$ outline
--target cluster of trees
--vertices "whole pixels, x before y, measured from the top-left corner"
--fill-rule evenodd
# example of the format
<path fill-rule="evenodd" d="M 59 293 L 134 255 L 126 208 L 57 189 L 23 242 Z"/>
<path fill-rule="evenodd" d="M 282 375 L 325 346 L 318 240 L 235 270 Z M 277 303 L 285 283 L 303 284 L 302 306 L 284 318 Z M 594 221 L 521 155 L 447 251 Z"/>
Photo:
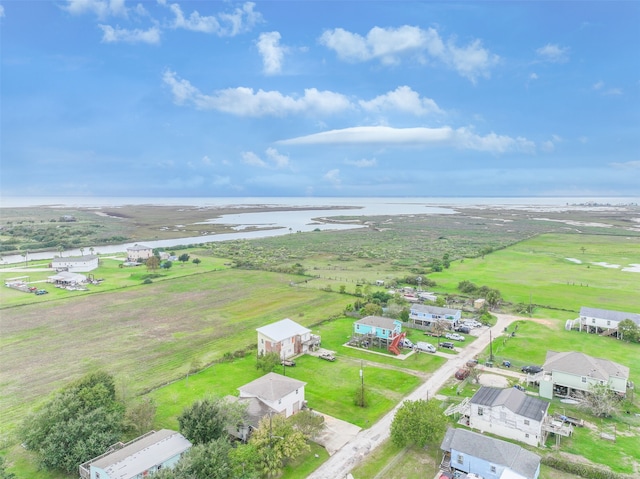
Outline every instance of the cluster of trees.
<path fill-rule="evenodd" d="M 288 419 L 280 415 L 267 416 L 262 419 L 246 444 L 231 443 L 228 438 L 228 429 L 244 422 L 245 411 L 242 406 L 219 399 L 206 399 L 195 402 L 179 416 L 180 432 L 194 445 L 180 460 L 173 469 L 160 470 L 153 478 L 158 479 L 189 479 L 198 478 L 219 479 L 257 479 L 277 476 L 287 462 L 297 457 L 310 449 L 308 442 L 322 427 L 322 417 L 305 410 Z"/>
<path fill-rule="evenodd" d="M 191 479 L 198 478 L 219 479 L 258 479 L 278 475 L 287 462 L 309 450 L 308 440 L 317 434 L 323 425 L 323 417 L 305 409 L 288 420 L 279 415 L 268 416 L 262 420 L 246 444 L 231 443 L 227 431 L 246 421 L 246 411 L 243 406 L 220 399 L 203 399 L 185 409 L 178 419 L 180 431 L 194 445 L 180 460 L 174 469 L 161 470 L 153 477 L 157 479 Z M 25 447 L 36 454 L 42 468 L 75 474 L 79 465 L 105 452 L 109 446 L 122 440 L 123 436 L 136 437 L 152 429 L 156 408 L 152 400 L 140 400 L 127 407 L 117 399 L 114 378 L 107 373 L 100 371 L 89 374 L 65 387 L 23 420 L 20 432 L 21 439 Z M 0 460 L 0 479 L 13 479 L 13 475 L 7 471 L 4 462 Z"/>
<path fill-rule="evenodd" d="M 618 323 L 618 330 L 620 339 L 625 341 L 632 342 L 640 342 L 640 327 L 635 322 L 630 319 L 626 319 Z"/>
<path fill-rule="evenodd" d="M 432 445 L 439 445 L 443 438 L 447 427 L 447 419 L 440 405 L 440 401 L 435 399 L 427 400 L 405 401 L 398 410 L 395 416 L 391 426 L 390 436 L 393 443 L 399 447 L 405 447 L 416 446 L 422 448 Z"/>
<path fill-rule="evenodd" d="M 499 290 L 491 288 L 487 286 L 478 286 L 470 281 L 464 280 L 459 283 L 457 287 L 459 291 L 466 294 L 484 298 L 487 305 L 491 308 L 498 306 L 503 299 Z"/>

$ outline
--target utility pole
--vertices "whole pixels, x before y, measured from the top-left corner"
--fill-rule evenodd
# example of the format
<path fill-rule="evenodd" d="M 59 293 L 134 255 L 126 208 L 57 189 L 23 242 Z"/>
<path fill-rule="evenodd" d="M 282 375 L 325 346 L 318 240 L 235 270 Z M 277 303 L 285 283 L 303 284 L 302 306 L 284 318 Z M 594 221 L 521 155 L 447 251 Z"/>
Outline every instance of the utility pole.
<path fill-rule="evenodd" d="M 361 391 L 360 406 L 363 407 L 364 407 L 364 382 L 363 365 L 363 361 L 361 360 L 360 376 L 361 380 Z"/>
<path fill-rule="evenodd" d="M 490 361 L 493 362 L 493 358 L 492 341 L 492 336 L 491 329 L 489 330 L 490 338 Z"/>

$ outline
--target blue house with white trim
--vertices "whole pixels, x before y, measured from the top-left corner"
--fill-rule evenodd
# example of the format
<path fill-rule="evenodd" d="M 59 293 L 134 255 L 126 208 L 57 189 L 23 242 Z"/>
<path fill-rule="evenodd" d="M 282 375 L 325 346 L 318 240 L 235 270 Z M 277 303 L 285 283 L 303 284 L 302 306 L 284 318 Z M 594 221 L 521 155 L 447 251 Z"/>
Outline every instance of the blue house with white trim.
<path fill-rule="evenodd" d="M 515 444 L 486 436 L 469 430 L 449 428 L 446 433 L 440 448 L 445 452 L 441 466 L 454 472 L 473 473 L 485 479 L 538 479 L 540 472 L 541 457 Z"/>
<path fill-rule="evenodd" d="M 103 454 L 86 462 L 79 466 L 79 474 L 82 479 L 142 479 L 162 469 L 174 467 L 184 453 L 190 449 L 192 445 L 185 437 L 175 431 L 165 429 L 158 431 L 151 431 L 127 443 L 118 443 L 113 445 Z"/>
<path fill-rule="evenodd" d="M 401 333 L 402 327 L 402 322 L 391 318 L 376 316 L 368 316 L 359 320 L 354 323 L 354 333 L 358 335 L 372 335 L 377 338 L 389 340 Z"/>

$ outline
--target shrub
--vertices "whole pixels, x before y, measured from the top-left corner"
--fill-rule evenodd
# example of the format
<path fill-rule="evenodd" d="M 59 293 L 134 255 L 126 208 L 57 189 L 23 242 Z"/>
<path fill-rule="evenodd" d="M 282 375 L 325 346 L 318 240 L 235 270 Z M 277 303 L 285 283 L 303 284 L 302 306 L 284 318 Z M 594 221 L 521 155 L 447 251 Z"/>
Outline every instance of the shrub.
<path fill-rule="evenodd" d="M 627 479 L 626 475 L 617 473 L 603 468 L 587 464 L 573 462 L 560 457 L 548 455 L 542 458 L 542 463 L 552 468 L 578 476 L 587 479 Z"/>

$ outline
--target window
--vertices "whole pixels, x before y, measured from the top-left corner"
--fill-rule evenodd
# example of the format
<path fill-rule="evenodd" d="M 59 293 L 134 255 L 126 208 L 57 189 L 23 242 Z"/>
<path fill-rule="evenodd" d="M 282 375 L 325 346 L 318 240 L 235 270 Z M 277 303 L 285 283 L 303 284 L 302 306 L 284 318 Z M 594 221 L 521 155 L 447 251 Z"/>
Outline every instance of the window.
<path fill-rule="evenodd" d="M 506 412 L 500 412 L 500 420 L 504 422 L 506 421 Z"/>
<path fill-rule="evenodd" d="M 610 326 L 611 322 L 610 320 L 607 320 L 607 326 Z"/>
<path fill-rule="evenodd" d="M 458 454 L 457 459 L 457 463 L 459 464 L 463 464 L 464 462 L 464 456 L 462 454 Z"/>
<path fill-rule="evenodd" d="M 529 438 L 529 434 L 527 433 L 525 433 L 525 438 Z"/>
<path fill-rule="evenodd" d="M 585 383 L 587 382 L 587 378 L 583 376 L 581 379 L 582 382 Z"/>
<path fill-rule="evenodd" d="M 596 321 L 595 318 L 592 318 L 592 324 L 595 324 Z"/>
<path fill-rule="evenodd" d="M 491 465 L 490 468 L 491 473 L 496 473 L 496 467 L 495 465 Z"/>
<path fill-rule="evenodd" d="M 296 389 L 295 392 L 296 396 L 298 393 L 298 389 Z"/>
<path fill-rule="evenodd" d="M 96 472 L 95 477 L 96 479 L 100 479 L 100 477 L 101 477 L 99 472 Z"/>
<path fill-rule="evenodd" d="M 483 414 L 483 409 L 482 407 L 478 407 L 478 416 L 482 416 Z"/>
<path fill-rule="evenodd" d="M 530 421 L 528 420 L 524 420 L 524 425 L 530 425 Z"/>

